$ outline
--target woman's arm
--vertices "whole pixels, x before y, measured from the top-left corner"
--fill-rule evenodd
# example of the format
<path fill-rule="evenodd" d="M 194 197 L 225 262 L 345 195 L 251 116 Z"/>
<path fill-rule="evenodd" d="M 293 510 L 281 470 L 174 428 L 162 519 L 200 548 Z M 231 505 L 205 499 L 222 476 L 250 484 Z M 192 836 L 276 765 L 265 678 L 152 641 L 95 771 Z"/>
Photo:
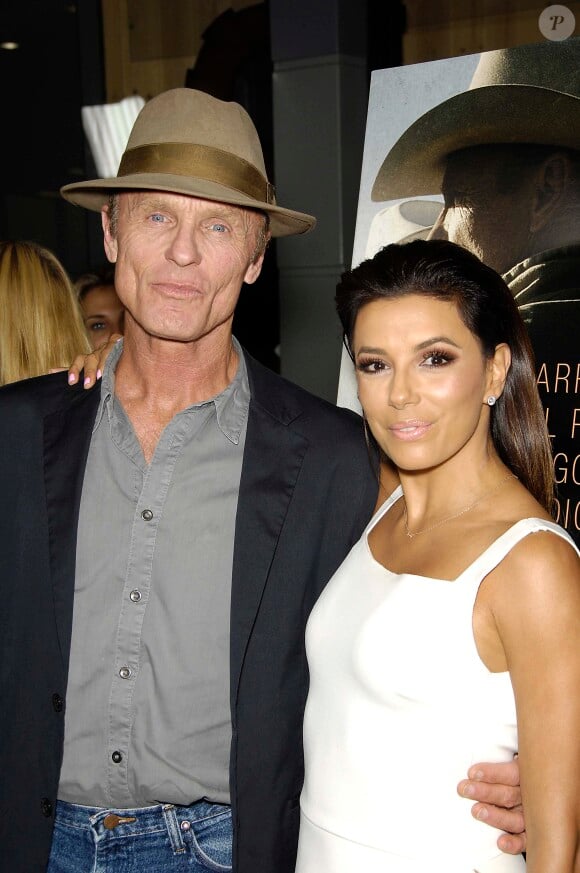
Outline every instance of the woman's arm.
<path fill-rule="evenodd" d="M 580 873 L 580 559 L 571 546 L 555 534 L 540 532 L 527 537 L 505 558 L 500 584 L 494 585 L 492 608 L 498 631 L 505 653 L 515 695 L 518 723 L 518 740 L 522 798 L 525 811 L 527 839 L 526 844 L 528 873 Z"/>

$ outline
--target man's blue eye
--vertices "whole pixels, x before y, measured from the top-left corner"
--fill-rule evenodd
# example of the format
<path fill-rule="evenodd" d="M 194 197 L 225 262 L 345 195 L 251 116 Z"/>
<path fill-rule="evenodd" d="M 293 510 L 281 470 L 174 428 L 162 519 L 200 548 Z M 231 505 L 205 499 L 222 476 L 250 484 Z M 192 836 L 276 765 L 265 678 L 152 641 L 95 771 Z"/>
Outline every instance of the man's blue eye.
<path fill-rule="evenodd" d="M 227 229 L 225 225 L 220 223 L 215 223 L 213 224 L 212 225 L 212 229 L 216 230 L 222 233 L 226 232 Z"/>

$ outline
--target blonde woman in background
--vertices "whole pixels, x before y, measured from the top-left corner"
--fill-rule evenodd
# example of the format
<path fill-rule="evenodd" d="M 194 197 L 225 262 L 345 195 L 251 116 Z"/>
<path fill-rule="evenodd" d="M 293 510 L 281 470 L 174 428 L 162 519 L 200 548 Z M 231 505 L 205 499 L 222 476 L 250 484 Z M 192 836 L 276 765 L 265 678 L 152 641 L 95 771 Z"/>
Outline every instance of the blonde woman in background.
<path fill-rule="evenodd" d="M 59 260 L 51 251 L 33 242 L 19 240 L 15 241 L 0 241 L 0 385 L 45 374 L 54 369 L 65 367 L 80 349 L 90 350 L 79 305 L 71 281 Z"/>

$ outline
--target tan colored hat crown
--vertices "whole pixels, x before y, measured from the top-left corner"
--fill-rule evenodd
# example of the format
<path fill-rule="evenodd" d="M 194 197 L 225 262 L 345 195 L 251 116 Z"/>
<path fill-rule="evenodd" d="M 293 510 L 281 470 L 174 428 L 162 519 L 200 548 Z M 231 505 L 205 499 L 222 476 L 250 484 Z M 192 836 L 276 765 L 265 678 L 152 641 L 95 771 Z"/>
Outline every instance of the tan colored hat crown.
<path fill-rule="evenodd" d="M 562 42 L 546 42 L 483 53 L 467 90 L 448 99 L 418 118 L 402 135 L 387 154 L 374 182 L 371 196 L 373 201 L 380 201 L 440 193 L 447 155 L 464 148 L 486 144 L 528 143 L 580 149 L 580 38 L 572 38 Z"/>
<path fill-rule="evenodd" d="M 61 194 L 67 201 L 99 212 L 112 192 L 126 190 L 157 190 L 188 195 L 259 210 L 269 215 L 272 236 L 282 236 L 307 232 L 315 226 L 314 216 L 277 206 L 273 186 L 268 182 L 261 146 L 255 126 L 244 108 L 236 103 L 219 100 L 204 92 L 184 87 L 163 92 L 146 103 L 135 121 L 116 177 L 69 184 L 61 188 Z"/>

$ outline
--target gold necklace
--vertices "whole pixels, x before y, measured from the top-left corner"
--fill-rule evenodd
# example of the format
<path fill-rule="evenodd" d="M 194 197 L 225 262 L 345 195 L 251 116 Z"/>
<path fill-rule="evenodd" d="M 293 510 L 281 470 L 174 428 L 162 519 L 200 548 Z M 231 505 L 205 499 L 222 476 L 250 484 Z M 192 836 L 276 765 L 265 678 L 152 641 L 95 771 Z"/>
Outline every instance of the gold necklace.
<path fill-rule="evenodd" d="M 458 512 L 452 515 L 446 517 L 432 525 L 426 528 L 413 532 L 408 528 L 407 505 L 404 497 L 404 524 L 407 538 L 412 539 L 423 533 L 431 531 L 436 528 L 467 513 L 486 498 L 490 496 L 497 491 L 510 479 L 518 479 L 514 474 L 510 473 L 501 479 L 497 485 L 492 489 L 486 492 L 477 499 L 463 508 Z"/>

